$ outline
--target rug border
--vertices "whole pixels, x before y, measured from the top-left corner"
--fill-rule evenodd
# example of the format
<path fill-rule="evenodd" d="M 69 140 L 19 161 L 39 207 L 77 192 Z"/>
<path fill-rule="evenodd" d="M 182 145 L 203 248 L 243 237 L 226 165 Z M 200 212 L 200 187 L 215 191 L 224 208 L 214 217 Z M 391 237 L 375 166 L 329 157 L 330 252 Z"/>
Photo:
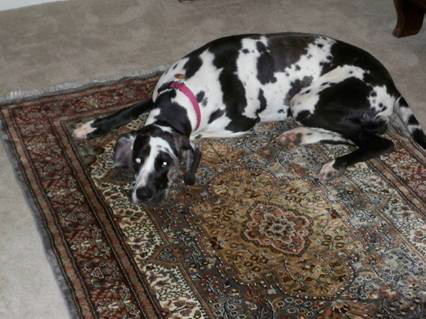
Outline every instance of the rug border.
<path fill-rule="evenodd" d="M 39 208 L 33 198 L 30 186 L 26 183 L 26 179 L 15 149 L 8 133 L 7 124 L 3 116 L 0 111 L 0 140 L 5 150 L 6 156 L 12 167 L 13 173 L 16 181 L 22 191 L 26 203 L 32 212 L 33 217 L 38 233 L 41 238 L 44 252 L 47 260 L 51 268 L 65 302 L 67 310 L 71 318 L 81 318 L 81 314 L 73 296 L 72 289 L 69 284 L 66 273 L 61 265 L 57 255 L 55 254 L 52 240 Z M 164 72 L 167 66 L 161 65 L 159 67 L 144 71 L 138 71 L 127 73 L 118 73 L 114 75 L 93 80 L 89 80 L 81 82 L 70 82 L 57 85 L 44 89 L 11 92 L 6 96 L 0 96 L 0 110 L 8 105 L 25 102 L 38 98 L 52 97 L 64 94 L 76 93 L 81 91 L 131 79 L 145 79 L 159 75 Z"/>
<path fill-rule="evenodd" d="M 72 294 L 72 288 L 69 286 L 67 277 L 54 252 L 53 244 L 40 211 L 33 197 L 32 198 L 30 187 L 25 181 L 25 177 L 18 159 L 17 154 L 9 137 L 3 116 L 0 113 L 0 139 L 5 150 L 6 156 L 11 165 L 15 179 L 21 190 L 26 203 L 32 212 L 32 217 L 35 223 L 37 231 L 41 239 L 45 256 L 50 266 L 65 302 L 67 310 L 71 318 L 81 318 L 79 311 Z"/>

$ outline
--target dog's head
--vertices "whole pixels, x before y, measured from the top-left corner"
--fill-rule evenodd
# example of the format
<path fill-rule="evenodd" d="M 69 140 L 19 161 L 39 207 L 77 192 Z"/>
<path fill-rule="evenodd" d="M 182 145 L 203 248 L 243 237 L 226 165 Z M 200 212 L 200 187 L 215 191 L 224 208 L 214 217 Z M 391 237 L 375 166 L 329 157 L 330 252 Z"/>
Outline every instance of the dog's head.
<path fill-rule="evenodd" d="M 131 198 L 133 203 L 145 202 L 146 203 L 156 204 L 160 202 L 166 194 L 167 189 L 178 174 L 180 161 L 184 153 L 192 147 L 187 137 L 170 129 L 161 127 L 156 125 L 149 125 L 140 130 L 121 136 L 116 143 L 114 157 L 114 166 L 119 167 L 126 167 L 133 170 L 135 177 Z"/>

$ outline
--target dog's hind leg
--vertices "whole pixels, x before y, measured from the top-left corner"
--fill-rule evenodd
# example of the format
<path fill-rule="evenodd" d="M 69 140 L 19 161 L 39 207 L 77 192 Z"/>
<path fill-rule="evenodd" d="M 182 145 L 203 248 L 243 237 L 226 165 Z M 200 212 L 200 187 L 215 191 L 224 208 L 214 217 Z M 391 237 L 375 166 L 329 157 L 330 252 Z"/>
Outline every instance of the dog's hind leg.
<path fill-rule="evenodd" d="M 307 127 L 297 127 L 281 134 L 277 139 L 278 143 L 284 146 L 294 146 L 308 144 L 320 143 L 339 144 L 343 144 L 354 145 L 354 143 L 340 134 L 336 132 L 331 131 L 319 128 Z"/>
<path fill-rule="evenodd" d="M 139 102 L 130 106 L 120 110 L 108 116 L 89 121 L 80 126 L 73 131 L 73 136 L 79 139 L 93 138 L 97 136 L 103 135 L 111 131 L 116 128 L 126 124 L 135 119 L 140 115 L 146 112 L 148 112 L 154 108 L 154 104 L 151 99 L 150 101 Z"/>
<path fill-rule="evenodd" d="M 393 149 L 394 145 L 392 141 L 372 133 L 362 131 L 357 137 L 352 139 L 359 148 L 353 152 L 335 159 L 324 164 L 320 172 L 319 177 L 322 182 L 329 180 L 343 174 L 346 168 L 356 163 L 368 160 L 390 151 Z"/>

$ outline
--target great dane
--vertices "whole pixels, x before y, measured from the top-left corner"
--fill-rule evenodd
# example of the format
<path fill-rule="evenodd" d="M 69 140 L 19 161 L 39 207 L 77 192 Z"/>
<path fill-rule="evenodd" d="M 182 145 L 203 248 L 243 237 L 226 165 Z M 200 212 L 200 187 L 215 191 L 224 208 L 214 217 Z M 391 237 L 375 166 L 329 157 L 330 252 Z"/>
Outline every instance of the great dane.
<path fill-rule="evenodd" d="M 376 157 L 394 148 L 391 140 L 380 136 L 386 131 L 391 115 L 396 112 L 408 129 L 414 141 L 426 149 L 426 137 L 417 120 L 386 69 L 375 57 L 358 47 L 321 35 L 294 33 L 278 33 L 274 34 L 244 34 L 217 39 L 188 54 L 173 64 L 160 78 L 153 93 L 151 100 L 137 103 L 112 115 L 87 122 L 73 131 L 76 138 L 84 139 L 103 134 L 136 118 L 144 112 L 149 112 L 145 125 L 138 130 L 120 137 L 116 144 L 114 158 L 115 165 L 132 169 L 136 175 L 131 196 L 133 202 L 157 203 L 161 200 L 176 174 L 182 158 L 186 161 L 184 178 L 185 184 L 194 184 L 196 171 L 200 161 L 201 153 L 195 144 L 196 139 L 202 137 L 235 137 L 246 133 L 259 122 L 280 121 L 292 118 L 301 126 L 282 133 L 277 140 L 280 144 L 341 143 L 357 146 L 355 151 L 325 163 L 319 173 L 320 180 L 325 181 L 342 174 L 348 166 Z"/>

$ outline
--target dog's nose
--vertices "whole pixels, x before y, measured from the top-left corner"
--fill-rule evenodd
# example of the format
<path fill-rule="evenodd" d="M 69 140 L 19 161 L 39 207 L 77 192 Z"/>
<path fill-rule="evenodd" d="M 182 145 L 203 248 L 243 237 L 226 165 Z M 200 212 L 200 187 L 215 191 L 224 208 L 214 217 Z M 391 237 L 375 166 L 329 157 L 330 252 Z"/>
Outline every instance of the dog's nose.
<path fill-rule="evenodd" d="M 150 199 L 153 195 L 153 191 L 147 187 L 141 187 L 136 190 L 136 195 L 138 199 L 142 201 L 146 201 Z"/>

